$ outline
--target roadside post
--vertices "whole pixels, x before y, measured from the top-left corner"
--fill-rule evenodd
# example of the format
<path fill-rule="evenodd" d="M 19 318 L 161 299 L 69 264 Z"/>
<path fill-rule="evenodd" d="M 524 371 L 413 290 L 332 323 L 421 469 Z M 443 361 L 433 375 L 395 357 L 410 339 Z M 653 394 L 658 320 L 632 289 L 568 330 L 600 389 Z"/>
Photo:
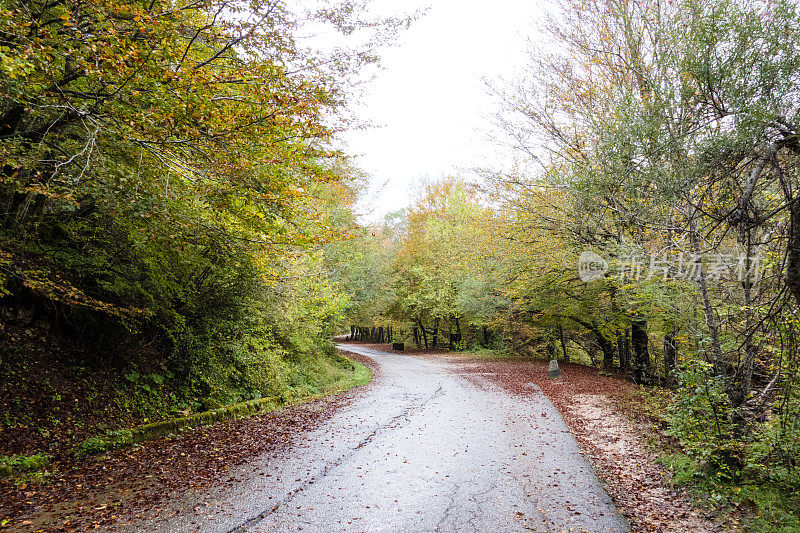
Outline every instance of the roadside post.
<path fill-rule="evenodd" d="M 556 379 L 561 377 L 561 372 L 558 363 L 556 359 L 551 359 L 549 363 L 548 370 L 548 379 Z"/>

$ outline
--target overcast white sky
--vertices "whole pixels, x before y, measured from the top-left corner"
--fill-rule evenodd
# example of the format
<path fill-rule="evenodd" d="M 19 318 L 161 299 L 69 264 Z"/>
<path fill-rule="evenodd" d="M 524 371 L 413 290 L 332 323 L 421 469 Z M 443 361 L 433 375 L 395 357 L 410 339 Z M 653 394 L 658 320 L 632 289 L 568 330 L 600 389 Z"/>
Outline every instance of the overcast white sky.
<path fill-rule="evenodd" d="M 511 0 L 478 1 L 472 0 L 376 0 L 380 4 L 410 12 L 418 8 L 429 8 L 426 14 L 408 30 L 402 33 L 397 46 L 382 51 L 383 69 L 368 86 L 356 110 L 358 117 L 379 126 L 370 130 L 349 132 L 345 137 L 350 153 L 359 154 L 357 162 L 371 177 L 371 189 L 364 198 L 361 208 L 365 220 L 376 220 L 386 213 L 409 205 L 409 190 L 422 179 L 436 180 L 447 175 L 472 177 L 471 168 L 501 165 L 506 157 L 487 138 L 496 104 L 488 94 L 482 79 L 511 78 L 524 61 L 527 37 L 536 40 L 537 22 L 542 20 L 546 2 Z"/>

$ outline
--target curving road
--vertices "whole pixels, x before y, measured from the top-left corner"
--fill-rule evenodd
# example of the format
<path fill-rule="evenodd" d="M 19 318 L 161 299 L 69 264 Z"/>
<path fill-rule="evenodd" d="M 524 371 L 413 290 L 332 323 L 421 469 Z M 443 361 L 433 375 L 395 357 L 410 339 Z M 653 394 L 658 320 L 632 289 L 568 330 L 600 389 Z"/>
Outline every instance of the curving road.
<path fill-rule="evenodd" d="M 240 481 L 229 487 L 187 496 L 173 505 L 172 518 L 157 518 L 129 525 L 133 530 L 230 532 L 235 531 L 490 531 L 605 532 L 628 531 L 628 527 L 599 483 L 555 408 L 532 383 L 529 397 L 514 396 L 484 380 L 470 381 L 460 376 L 446 359 L 409 356 L 347 344 L 338 347 L 373 358 L 380 367 L 380 376 L 349 404 L 317 430 L 303 436 L 284 454 L 263 458 L 232 473 Z"/>

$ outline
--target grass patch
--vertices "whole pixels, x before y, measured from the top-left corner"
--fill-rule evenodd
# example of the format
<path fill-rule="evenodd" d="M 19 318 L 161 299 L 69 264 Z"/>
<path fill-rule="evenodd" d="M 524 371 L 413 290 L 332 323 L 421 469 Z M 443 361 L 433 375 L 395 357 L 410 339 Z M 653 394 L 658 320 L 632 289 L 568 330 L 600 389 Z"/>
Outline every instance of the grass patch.
<path fill-rule="evenodd" d="M 513 359 L 517 360 L 534 358 L 526 355 L 522 356 L 504 348 L 499 348 L 475 346 L 468 349 L 459 350 L 455 349 L 449 352 L 443 352 L 441 355 L 447 356 L 460 357 L 483 360 L 492 360 Z"/>
<path fill-rule="evenodd" d="M 371 379 L 371 373 L 368 368 L 337 353 L 336 353 L 325 357 L 301 357 L 294 361 L 293 370 L 289 377 L 289 387 L 285 394 L 287 401 L 323 394 L 330 394 L 368 383 Z"/>
<path fill-rule="evenodd" d="M 788 494 L 775 487 L 756 485 L 745 485 L 740 487 L 732 487 L 731 499 L 736 507 L 747 511 L 745 518 L 748 529 L 753 532 L 796 533 L 800 532 L 800 493 L 796 492 Z"/>
<path fill-rule="evenodd" d="M 785 487 L 744 482 L 739 483 L 724 481 L 705 471 L 701 465 L 685 453 L 662 453 L 658 459 L 658 463 L 664 466 L 671 474 L 670 482 L 673 487 L 686 489 L 700 505 L 714 511 L 720 516 L 727 515 L 731 526 L 743 526 L 745 531 L 757 533 L 800 533 L 800 492 L 786 492 Z"/>
<path fill-rule="evenodd" d="M 703 477 L 698 464 L 692 458 L 685 454 L 679 453 L 662 453 L 657 457 L 657 462 L 666 468 L 670 473 L 670 477 L 669 481 L 673 488 L 690 486 Z M 654 442 L 648 442 L 648 445 L 652 446 Z"/>
<path fill-rule="evenodd" d="M 0 477 L 4 477 L 17 476 L 21 474 L 25 474 L 42 471 L 49 465 L 51 459 L 51 455 L 41 454 L 26 456 L 22 455 L 4 456 L 0 456 Z"/>
<path fill-rule="evenodd" d="M 486 360 L 494 360 L 509 359 L 513 357 L 518 358 L 519 357 L 505 351 L 501 351 L 489 349 L 483 349 L 479 350 L 473 350 L 462 352 L 452 352 L 451 355 L 466 357 L 473 359 Z"/>
<path fill-rule="evenodd" d="M 330 343 L 321 341 L 299 347 L 288 343 L 282 345 L 266 334 L 259 338 L 253 337 L 214 339 L 185 346 L 183 350 L 196 354 L 189 364 L 174 369 L 167 360 L 152 360 L 148 357 L 118 365 L 79 351 L 64 353 L 53 350 L 43 343 L 5 346 L 0 342 L 0 399 L 5 408 L 0 413 L 0 457 L 23 457 L 47 454 L 60 458 L 65 455 L 92 456 L 129 444 L 124 428 L 138 428 L 155 422 L 197 415 L 239 404 L 269 398 L 280 404 L 290 403 L 346 389 L 369 381 L 367 369 L 339 355 Z M 0 466 L 0 476 L 25 467 L 7 458 Z"/>
<path fill-rule="evenodd" d="M 342 378 L 333 384 L 333 392 L 347 390 L 351 388 L 368 384 L 372 379 L 372 373 L 370 369 L 361 363 L 353 361 L 350 361 L 352 367 L 352 373 L 348 376 Z"/>
<path fill-rule="evenodd" d="M 132 443 L 132 434 L 130 430 L 123 429 L 119 430 L 107 431 L 105 434 L 91 437 L 81 442 L 75 449 L 74 454 L 80 458 L 85 458 L 93 455 L 97 455 Z"/>

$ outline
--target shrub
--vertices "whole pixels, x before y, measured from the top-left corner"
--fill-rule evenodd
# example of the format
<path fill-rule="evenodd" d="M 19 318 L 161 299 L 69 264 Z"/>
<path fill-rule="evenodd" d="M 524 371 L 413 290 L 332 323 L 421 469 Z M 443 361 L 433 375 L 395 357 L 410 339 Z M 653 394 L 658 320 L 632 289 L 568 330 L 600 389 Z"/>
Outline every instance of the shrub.
<path fill-rule="evenodd" d="M 669 433 L 681 440 L 687 453 L 706 466 L 710 471 L 722 476 L 736 476 L 741 465 L 740 452 L 740 443 L 734 438 L 731 420 L 731 408 L 722 379 L 714 375 L 712 363 L 702 360 L 687 360 L 678 373 L 679 385 L 673 405 L 668 409 Z"/>
<path fill-rule="evenodd" d="M 0 456 L 0 477 L 8 476 L 15 474 L 42 470 L 47 467 L 52 457 L 45 454 L 36 454 L 31 456 L 13 455 L 15 456 Z"/>

